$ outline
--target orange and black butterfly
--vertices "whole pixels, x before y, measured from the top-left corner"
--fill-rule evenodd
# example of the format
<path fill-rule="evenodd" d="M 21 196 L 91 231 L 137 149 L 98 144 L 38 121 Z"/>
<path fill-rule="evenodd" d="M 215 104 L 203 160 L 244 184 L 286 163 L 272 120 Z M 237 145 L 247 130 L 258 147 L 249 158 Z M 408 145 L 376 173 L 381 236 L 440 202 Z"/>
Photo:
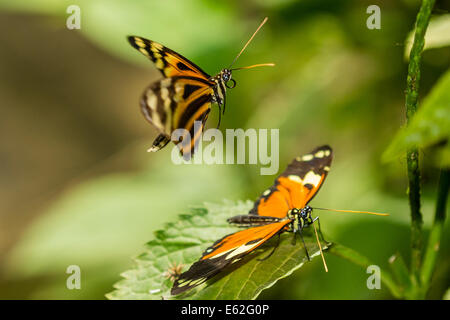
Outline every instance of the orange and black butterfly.
<path fill-rule="evenodd" d="M 171 140 L 172 133 L 177 129 L 185 129 L 184 134 L 178 137 L 178 141 L 174 141 L 178 146 L 185 159 L 189 159 L 194 152 L 211 109 L 212 102 L 219 106 L 219 127 L 221 117 L 225 110 L 226 98 L 226 88 L 235 88 L 236 82 L 232 77 L 232 70 L 246 69 L 261 66 L 270 66 L 274 64 L 260 64 L 247 67 L 231 69 L 231 67 L 253 38 L 258 31 L 267 20 L 266 17 L 229 67 L 222 70 L 215 76 L 210 76 L 194 63 L 172 50 L 156 42 L 137 36 L 129 36 L 128 40 L 132 46 L 148 58 L 153 61 L 165 78 L 152 84 L 146 89 L 140 101 L 141 110 L 144 116 L 160 133 L 154 141 L 152 146 L 148 151 L 156 152 L 168 144 Z"/>
<path fill-rule="evenodd" d="M 312 209 L 308 204 L 317 193 L 324 181 L 330 169 L 333 154 L 330 146 L 321 146 L 309 153 L 295 159 L 275 181 L 274 185 L 265 191 L 255 203 L 249 214 L 232 217 L 227 222 L 249 228 L 226 236 L 216 242 L 205 251 L 200 259 L 191 266 L 189 270 L 183 273 L 177 278 L 171 291 L 172 295 L 179 294 L 201 284 L 218 273 L 227 266 L 239 260 L 273 237 L 287 231 L 299 234 L 304 244 L 302 230 L 312 224 L 319 218 L 312 218 Z M 306 250 L 307 257 L 310 258 Z"/>

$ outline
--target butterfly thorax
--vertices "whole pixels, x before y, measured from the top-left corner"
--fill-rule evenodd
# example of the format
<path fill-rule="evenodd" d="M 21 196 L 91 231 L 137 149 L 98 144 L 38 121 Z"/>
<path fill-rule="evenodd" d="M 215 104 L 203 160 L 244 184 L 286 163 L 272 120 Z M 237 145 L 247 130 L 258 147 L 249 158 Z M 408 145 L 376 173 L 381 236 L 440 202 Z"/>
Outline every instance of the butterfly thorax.
<path fill-rule="evenodd" d="M 305 206 L 305 207 L 301 209 L 295 208 L 289 210 L 287 214 L 288 219 L 292 220 L 292 228 L 295 230 L 300 230 L 308 226 L 313 223 L 313 220 L 311 214 L 313 209 L 309 206 Z"/>

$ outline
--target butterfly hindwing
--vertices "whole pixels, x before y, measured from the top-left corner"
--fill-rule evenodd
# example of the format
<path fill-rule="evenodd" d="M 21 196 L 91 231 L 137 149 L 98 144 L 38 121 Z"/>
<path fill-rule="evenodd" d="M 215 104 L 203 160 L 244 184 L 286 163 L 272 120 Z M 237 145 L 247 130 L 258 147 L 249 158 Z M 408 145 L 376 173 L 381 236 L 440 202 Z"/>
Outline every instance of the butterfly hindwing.
<path fill-rule="evenodd" d="M 321 146 L 306 154 L 293 160 L 286 169 L 275 181 L 274 185 L 268 189 L 259 197 L 250 213 L 263 216 L 269 216 L 282 218 L 286 216 L 289 209 L 296 208 L 303 208 L 315 195 L 329 172 L 332 159 L 332 149 L 328 146 Z"/>
<path fill-rule="evenodd" d="M 179 147 L 183 155 L 193 153 L 194 147 L 200 136 L 210 110 L 213 96 L 213 90 L 208 81 L 199 78 L 180 76 L 166 78 L 152 84 L 145 91 L 141 99 L 141 110 L 145 118 L 157 128 L 161 133 L 153 144 L 151 151 L 156 151 L 165 146 L 161 142 L 166 143 L 175 129 L 182 128 L 190 133 L 191 140 L 182 142 Z M 199 127 L 194 127 L 196 119 L 202 125 Z"/>
<path fill-rule="evenodd" d="M 247 229 L 228 235 L 217 241 L 213 245 L 206 249 L 201 258 L 191 266 L 189 270 L 180 275 L 175 282 L 171 292 L 172 295 L 179 294 L 203 283 L 218 273 L 224 268 L 229 265 L 240 260 L 244 256 L 254 250 L 282 230 L 286 225 L 290 223 L 290 219 L 281 221 Z"/>
<path fill-rule="evenodd" d="M 199 67 L 189 60 L 172 50 L 156 42 L 151 40 L 136 36 L 129 36 L 128 40 L 130 44 L 145 56 L 155 63 L 155 65 L 165 77 L 184 76 L 188 76 L 199 77 L 206 80 L 211 77 Z"/>

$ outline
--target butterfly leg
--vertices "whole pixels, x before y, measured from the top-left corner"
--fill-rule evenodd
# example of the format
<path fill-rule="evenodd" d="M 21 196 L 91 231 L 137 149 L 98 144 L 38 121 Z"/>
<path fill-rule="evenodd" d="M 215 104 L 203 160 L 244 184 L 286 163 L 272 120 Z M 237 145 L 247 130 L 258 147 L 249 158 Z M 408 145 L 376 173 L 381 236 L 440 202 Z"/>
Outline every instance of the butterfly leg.
<path fill-rule="evenodd" d="M 296 244 L 296 237 L 297 231 L 295 230 L 291 231 L 293 232 L 292 243 L 293 246 L 297 245 Z"/>
<path fill-rule="evenodd" d="M 298 232 L 301 238 L 308 260 L 309 261 L 311 260 L 306 246 L 302 233 L 301 229 L 299 229 Z"/>
<path fill-rule="evenodd" d="M 219 119 L 218 121 L 217 128 L 215 129 L 219 129 L 221 123 L 222 111 L 221 106 L 222 105 L 218 104 L 219 110 Z"/>
<path fill-rule="evenodd" d="M 270 253 L 270 254 L 265 257 L 261 259 L 256 259 L 259 261 L 263 261 L 268 259 L 275 251 L 278 247 L 280 243 L 280 233 L 278 233 L 277 243 L 276 244 Z"/>
<path fill-rule="evenodd" d="M 158 135 L 156 139 L 154 141 L 152 145 L 153 146 L 146 151 L 150 152 L 155 152 L 165 147 L 171 140 L 170 136 L 166 136 L 168 135 L 161 133 L 163 134 Z"/>

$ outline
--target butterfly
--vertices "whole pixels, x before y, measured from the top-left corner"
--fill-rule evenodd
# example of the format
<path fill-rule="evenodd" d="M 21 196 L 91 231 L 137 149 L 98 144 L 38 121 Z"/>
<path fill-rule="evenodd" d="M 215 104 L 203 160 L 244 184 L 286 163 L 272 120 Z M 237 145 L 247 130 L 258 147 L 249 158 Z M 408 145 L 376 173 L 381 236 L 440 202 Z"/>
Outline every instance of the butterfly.
<path fill-rule="evenodd" d="M 203 283 L 221 271 L 229 265 L 238 261 L 243 257 L 263 244 L 273 237 L 287 231 L 299 234 L 306 249 L 302 234 L 303 229 L 314 223 L 319 217 L 312 219 L 312 209 L 308 204 L 318 192 L 324 181 L 329 171 L 333 155 L 331 147 L 325 145 L 314 149 L 309 153 L 295 159 L 290 163 L 285 171 L 277 177 L 274 184 L 257 199 L 249 214 L 236 216 L 228 219 L 229 223 L 248 228 L 228 235 L 217 241 L 203 252 L 202 257 L 177 278 L 171 290 L 171 295 L 177 295 Z M 310 254 L 306 251 L 308 259 Z"/>
<path fill-rule="evenodd" d="M 221 116 L 225 113 L 226 99 L 226 88 L 231 89 L 235 87 L 236 82 L 232 77 L 232 71 L 263 66 L 273 66 L 273 63 L 261 64 L 239 68 L 231 68 L 259 30 L 267 20 L 266 17 L 229 67 L 222 70 L 216 76 L 210 76 L 198 66 L 186 58 L 174 51 L 154 41 L 136 36 L 129 36 L 128 41 L 136 49 L 152 61 L 165 78 L 153 83 L 146 89 L 141 98 L 140 103 L 141 110 L 145 118 L 158 130 L 159 134 L 148 151 L 155 152 L 163 148 L 173 139 L 185 159 L 189 160 L 195 149 L 203 130 L 213 103 L 217 104 L 219 108 L 219 122 L 216 128 L 220 127 Z M 176 135 L 174 140 L 172 135 L 176 129 L 184 129 L 181 133 Z"/>

